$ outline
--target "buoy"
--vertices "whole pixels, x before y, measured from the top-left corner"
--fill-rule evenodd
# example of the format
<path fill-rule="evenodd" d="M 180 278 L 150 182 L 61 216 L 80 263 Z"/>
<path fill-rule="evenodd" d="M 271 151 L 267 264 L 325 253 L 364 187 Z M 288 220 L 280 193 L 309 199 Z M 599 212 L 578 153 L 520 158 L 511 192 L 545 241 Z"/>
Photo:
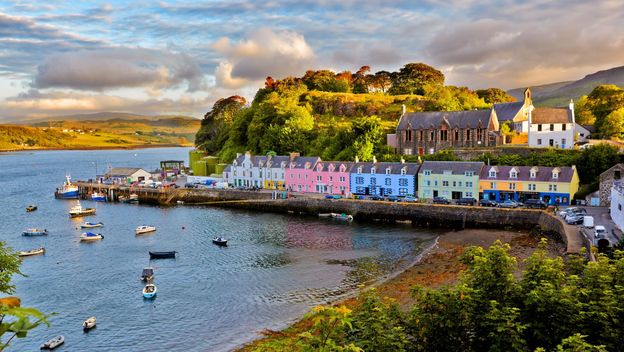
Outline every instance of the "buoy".
<path fill-rule="evenodd" d="M 182 226 L 182 229 L 185 229 L 185 226 Z"/>

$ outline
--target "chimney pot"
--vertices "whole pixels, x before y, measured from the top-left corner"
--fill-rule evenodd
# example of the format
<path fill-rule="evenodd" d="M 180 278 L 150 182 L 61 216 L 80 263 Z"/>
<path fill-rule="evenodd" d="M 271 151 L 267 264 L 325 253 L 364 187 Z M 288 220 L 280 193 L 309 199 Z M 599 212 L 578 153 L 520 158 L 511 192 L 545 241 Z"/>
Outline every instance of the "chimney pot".
<path fill-rule="evenodd" d="M 372 159 L 373 163 L 377 163 L 377 161 L 376 156 L 373 156 Z"/>

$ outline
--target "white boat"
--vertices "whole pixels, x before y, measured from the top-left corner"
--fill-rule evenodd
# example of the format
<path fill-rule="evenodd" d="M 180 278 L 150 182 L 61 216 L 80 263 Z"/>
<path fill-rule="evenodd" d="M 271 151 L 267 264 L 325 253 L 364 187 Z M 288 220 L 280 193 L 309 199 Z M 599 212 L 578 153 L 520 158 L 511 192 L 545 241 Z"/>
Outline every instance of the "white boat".
<path fill-rule="evenodd" d="M 105 193 L 102 193 L 95 191 L 91 194 L 91 200 L 95 201 L 106 202 L 107 198 Z"/>
<path fill-rule="evenodd" d="M 77 217 L 91 215 L 95 214 L 96 210 L 95 208 L 83 208 L 79 201 L 78 200 L 77 204 L 70 209 L 69 214 L 72 217 Z"/>
<path fill-rule="evenodd" d="M 20 251 L 19 254 L 20 257 L 31 256 L 43 254 L 45 253 L 45 248 L 43 247 L 39 248 L 26 251 Z"/>
<path fill-rule="evenodd" d="M 328 217 L 333 218 L 338 220 L 342 220 L 350 222 L 354 219 L 352 215 L 341 213 L 322 213 L 317 215 L 320 217 Z"/>
<path fill-rule="evenodd" d="M 156 231 L 156 227 L 153 226 L 143 225 L 138 227 L 135 230 L 135 234 L 138 235 Z"/>
<path fill-rule="evenodd" d="M 100 240 L 104 238 L 104 236 L 100 234 L 96 234 L 89 232 L 84 232 L 80 237 L 80 241 L 88 242 L 91 241 L 95 241 Z"/>
<path fill-rule="evenodd" d="M 96 318 L 95 316 L 91 316 L 83 322 L 83 329 L 85 330 L 89 330 L 95 327 L 96 325 Z"/>
<path fill-rule="evenodd" d="M 95 228 L 104 226 L 105 225 L 101 222 L 95 223 L 90 222 L 86 222 L 82 224 L 81 223 L 81 228 Z"/>
<path fill-rule="evenodd" d="M 139 198 L 138 195 L 133 193 L 128 196 L 119 196 L 119 201 L 125 203 L 137 203 L 139 202 Z"/>
<path fill-rule="evenodd" d="M 47 229 L 41 230 L 42 229 L 31 228 L 24 231 L 23 231 L 22 235 L 25 236 L 39 236 L 48 235 L 48 233 Z"/>
<path fill-rule="evenodd" d="M 40 346 L 40 349 L 52 350 L 63 344 L 65 339 L 63 335 L 60 335 L 48 341 Z"/>
<path fill-rule="evenodd" d="M 143 297 L 147 299 L 151 299 L 155 298 L 157 293 L 157 289 L 155 284 L 150 283 L 146 285 L 145 286 L 142 291 Z"/>

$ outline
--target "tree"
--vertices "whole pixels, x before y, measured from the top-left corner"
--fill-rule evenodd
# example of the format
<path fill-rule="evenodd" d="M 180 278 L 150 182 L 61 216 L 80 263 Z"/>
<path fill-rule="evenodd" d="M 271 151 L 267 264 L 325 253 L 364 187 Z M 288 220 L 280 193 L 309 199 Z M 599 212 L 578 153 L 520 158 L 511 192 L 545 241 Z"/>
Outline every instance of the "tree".
<path fill-rule="evenodd" d="M 619 138 L 624 138 L 624 107 L 622 107 L 609 113 L 607 116 L 599 120 L 599 123 L 595 124 L 597 129 L 600 133 L 603 138 L 610 138 L 614 137 Z"/>
<path fill-rule="evenodd" d="M 357 157 L 362 161 L 371 161 L 374 154 L 374 150 L 377 145 L 381 144 L 384 135 L 384 131 L 379 117 L 375 116 L 365 116 L 353 122 L 353 126 L 352 128 L 354 137 L 353 148 Z"/>
<path fill-rule="evenodd" d="M 370 66 L 362 66 L 353 76 L 353 82 L 352 80 L 353 88 L 353 92 L 358 94 L 363 93 L 368 93 L 369 89 L 368 90 L 369 81 L 368 83 L 369 78 L 368 74 L 370 71 Z"/>
<path fill-rule="evenodd" d="M 601 173 L 605 171 L 614 165 L 620 162 L 620 158 L 617 148 L 608 144 L 603 143 L 584 150 L 581 155 L 577 163 L 576 163 L 581 183 L 587 184 L 596 181 Z"/>
<path fill-rule="evenodd" d="M 380 71 L 369 77 L 369 84 L 373 90 L 383 92 L 381 93 L 386 93 L 392 84 L 392 74 L 387 71 Z"/>
<path fill-rule="evenodd" d="M 235 114 L 239 112 L 243 108 L 246 103 L 245 97 L 237 96 L 230 96 L 230 97 L 217 100 L 210 111 L 205 115 L 200 128 L 196 135 L 195 143 L 197 147 L 210 153 L 217 152 L 221 147 L 227 138 L 227 127 L 231 124 L 234 119 Z"/>
<path fill-rule="evenodd" d="M 507 94 L 504 90 L 497 88 L 489 88 L 485 89 L 477 90 L 475 92 L 479 98 L 483 99 L 485 103 L 490 104 L 500 103 L 515 102 L 516 100 L 515 98 Z"/>
<path fill-rule="evenodd" d="M 424 95 L 426 86 L 440 87 L 444 85 L 445 76 L 442 72 L 430 66 L 423 63 L 408 63 L 393 77 L 392 87 L 389 89 L 389 93 L 393 95 L 406 94 L 413 94 Z"/>

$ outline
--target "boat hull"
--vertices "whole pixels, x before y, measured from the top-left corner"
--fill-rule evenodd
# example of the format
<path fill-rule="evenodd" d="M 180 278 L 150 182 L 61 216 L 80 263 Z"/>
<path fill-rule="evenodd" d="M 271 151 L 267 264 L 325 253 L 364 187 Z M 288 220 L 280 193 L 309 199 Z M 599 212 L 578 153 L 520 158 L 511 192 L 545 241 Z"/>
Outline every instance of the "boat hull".
<path fill-rule="evenodd" d="M 52 350 L 58 347 L 63 344 L 64 344 L 64 336 L 61 335 L 45 343 L 40 346 L 40 349 L 45 350 Z"/>
<path fill-rule="evenodd" d="M 96 209 L 91 208 L 83 209 L 83 210 L 79 212 L 71 212 L 69 213 L 70 217 L 80 217 L 93 215 L 96 213 Z"/>
<path fill-rule="evenodd" d="M 87 331 L 96 327 L 96 319 L 95 317 L 91 317 L 89 318 L 83 322 L 83 330 L 86 331 Z"/>
<path fill-rule="evenodd" d="M 175 251 L 167 252 L 153 252 L 149 251 L 150 259 L 175 259 L 176 252 Z"/>
<path fill-rule="evenodd" d="M 76 190 L 68 191 L 59 191 L 55 192 L 55 198 L 60 199 L 78 199 L 79 197 L 79 192 L 76 188 Z"/>
<path fill-rule="evenodd" d="M 223 247 L 227 246 L 227 240 L 224 241 L 212 240 L 213 244 L 220 246 L 224 246 Z"/>
<path fill-rule="evenodd" d="M 103 223 L 98 223 L 96 224 L 83 224 L 82 223 L 81 228 L 95 228 L 104 226 Z"/>
<path fill-rule="evenodd" d="M 44 236 L 49 234 L 46 232 L 23 232 L 22 235 L 25 236 Z"/>
<path fill-rule="evenodd" d="M 105 196 L 103 196 L 93 197 L 92 195 L 91 199 L 92 201 L 101 202 L 106 202 L 106 200 L 107 200 Z"/>
<path fill-rule="evenodd" d="M 19 256 L 22 257 L 32 256 L 45 254 L 45 249 L 43 248 L 38 249 L 29 251 L 23 251 L 19 252 Z"/>

